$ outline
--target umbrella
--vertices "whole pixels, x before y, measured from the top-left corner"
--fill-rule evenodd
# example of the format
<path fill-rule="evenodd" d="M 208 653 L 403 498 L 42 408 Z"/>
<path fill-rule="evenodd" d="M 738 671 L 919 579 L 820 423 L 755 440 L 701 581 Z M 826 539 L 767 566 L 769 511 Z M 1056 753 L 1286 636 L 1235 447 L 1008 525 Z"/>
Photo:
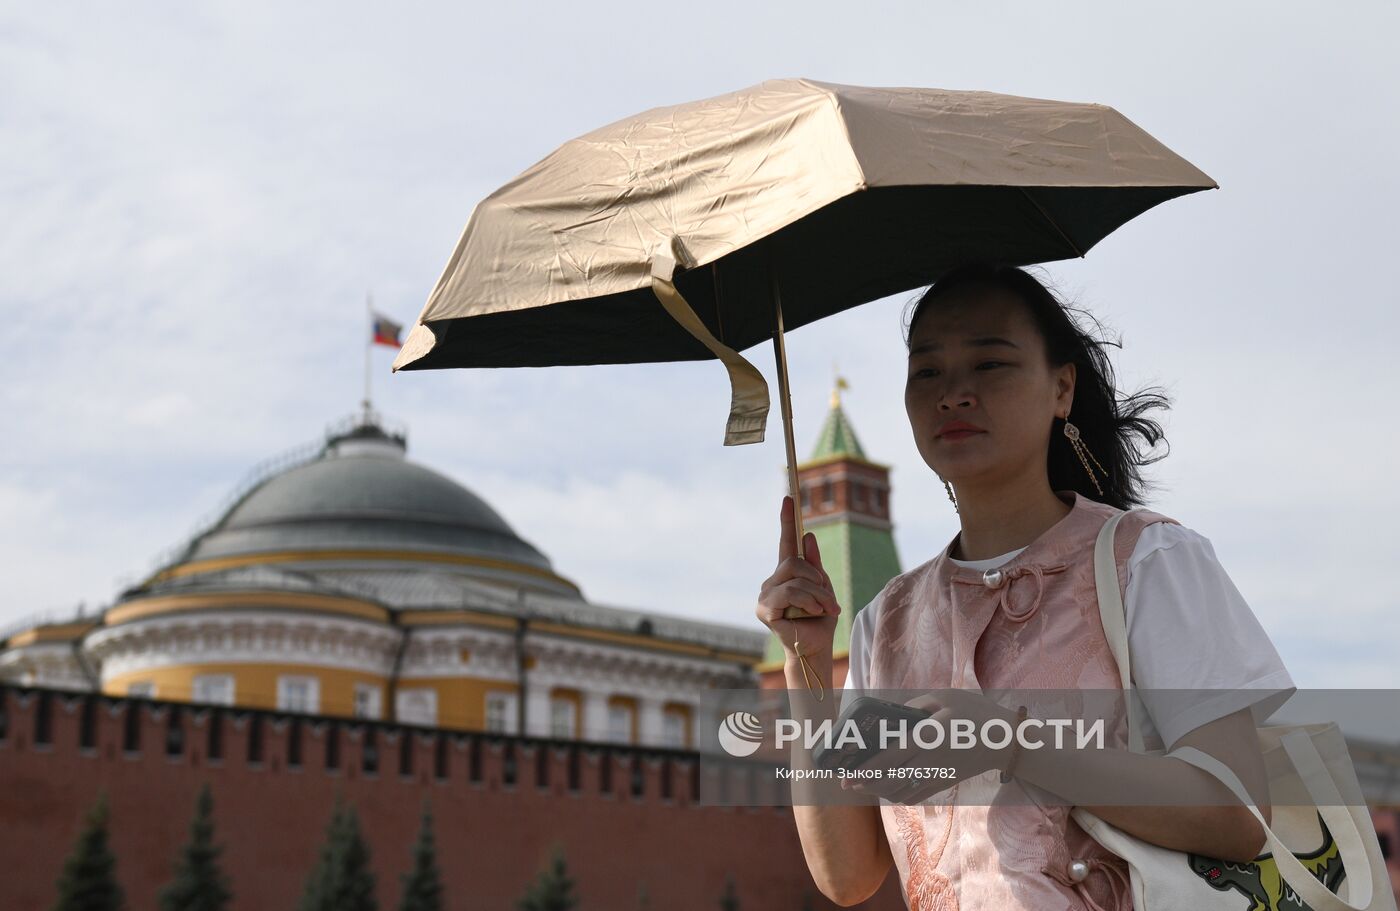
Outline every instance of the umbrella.
<path fill-rule="evenodd" d="M 927 284 L 958 263 L 982 258 L 1020 265 L 1080 257 L 1118 226 L 1165 200 L 1216 186 L 1214 181 L 1110 107 L 974 91 L 859 87 L 788 78 L 693 103 L 649 110 L 569 141 L 479 203 L 394 363 L 394 370 L 599 364 L 719 359 L 730 375 L 731 401 L 724 444 L 762 442 L 769 408 L 768 384 L 740 351 L 770 338 L 774 344 L 791 494 L 799 501 L 783 333 L 850 307 Z M 804 534 L 797 509 L 798 556 Z"/>

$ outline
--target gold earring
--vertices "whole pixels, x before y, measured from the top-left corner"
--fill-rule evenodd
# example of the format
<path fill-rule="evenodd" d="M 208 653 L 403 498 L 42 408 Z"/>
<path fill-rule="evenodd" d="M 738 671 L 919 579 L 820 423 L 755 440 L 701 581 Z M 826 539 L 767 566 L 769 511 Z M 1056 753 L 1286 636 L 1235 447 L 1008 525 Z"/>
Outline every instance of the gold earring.
<path fill-rule="evenodd" d="M 1068 416 L 1066 415 L 1063 431 L 1099 494 L 1101 498 L 1105 496 L 1104 492 L 1098 480 L 1090 466 L 1089 460 L 1093 460 L 1093 463 L 1106 478 L 1107 472 L 1082 441 L 1079 429 L 1068 421 Z"/>
<path fill-rule="evenodd" d="M 940 476 L 940 480 L 942 480 L 948 497 L 954 506 L 956 512 L 960 512 L 956 498 L 950 484 Z"/>

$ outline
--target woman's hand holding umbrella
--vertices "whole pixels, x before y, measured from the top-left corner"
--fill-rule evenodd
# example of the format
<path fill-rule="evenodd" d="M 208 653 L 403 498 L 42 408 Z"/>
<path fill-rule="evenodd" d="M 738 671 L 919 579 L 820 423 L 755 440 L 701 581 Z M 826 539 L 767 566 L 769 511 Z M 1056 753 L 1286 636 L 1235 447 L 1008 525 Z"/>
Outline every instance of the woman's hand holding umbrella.
<path fill-rule="evenodd" d="M 787 655 L 801 660 L 805 680 L 811 672 L 809 658 L 821 654 L 830 655 L 841 610 L 830 579 L 822 567 L 819 549 L 814 535 L 808 532 L 803 538 L 805 558 L 797 556 L 795 505 L 792 496 L 784 496 L 782 505 L 779 561 L 773 574 L 762 584 L 755 615 L 777 635 Z M 793 619 L 785 619 L 785 613 L 791 607 L 802 613 Z"/>

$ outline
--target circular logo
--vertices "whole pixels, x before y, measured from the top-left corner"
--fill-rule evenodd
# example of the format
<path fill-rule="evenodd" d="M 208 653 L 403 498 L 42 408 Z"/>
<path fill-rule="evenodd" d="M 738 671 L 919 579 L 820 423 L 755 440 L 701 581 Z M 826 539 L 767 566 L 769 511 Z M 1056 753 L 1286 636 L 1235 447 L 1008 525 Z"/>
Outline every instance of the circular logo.
<path fill-rule="evenodd" d="M 720 723 L 718 737 L 721 747 L 732 756 L 745 757 L 755 753 L 762 743 L 763 730 L 759 717 L 747 712 L 738 711 L 730 714 Z"/>

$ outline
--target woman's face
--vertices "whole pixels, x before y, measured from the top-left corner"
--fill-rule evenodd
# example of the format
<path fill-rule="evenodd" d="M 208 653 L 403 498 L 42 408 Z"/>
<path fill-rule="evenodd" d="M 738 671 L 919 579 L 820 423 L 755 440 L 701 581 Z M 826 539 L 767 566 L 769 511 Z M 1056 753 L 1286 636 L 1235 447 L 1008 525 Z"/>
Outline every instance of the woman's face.
<path fill-rule="evenodd" d="M 1044 341 L 1023 302 L 1014 293 L 993 286 L 965 285 L 928 304 L 911 332 L 905 402 L 915 442 L 925 462 L 946 480 L 998 484 L 1022 477 L 1025 472 L 1044 474 L 1052 418 L 1068 414 L 1072 403 L 1075 372 L 1073 363 L 1052 369 L 1047 362 Z M 956 420 L 976 427 L 975 432 L 942 434 L 946 425 Z"/>

